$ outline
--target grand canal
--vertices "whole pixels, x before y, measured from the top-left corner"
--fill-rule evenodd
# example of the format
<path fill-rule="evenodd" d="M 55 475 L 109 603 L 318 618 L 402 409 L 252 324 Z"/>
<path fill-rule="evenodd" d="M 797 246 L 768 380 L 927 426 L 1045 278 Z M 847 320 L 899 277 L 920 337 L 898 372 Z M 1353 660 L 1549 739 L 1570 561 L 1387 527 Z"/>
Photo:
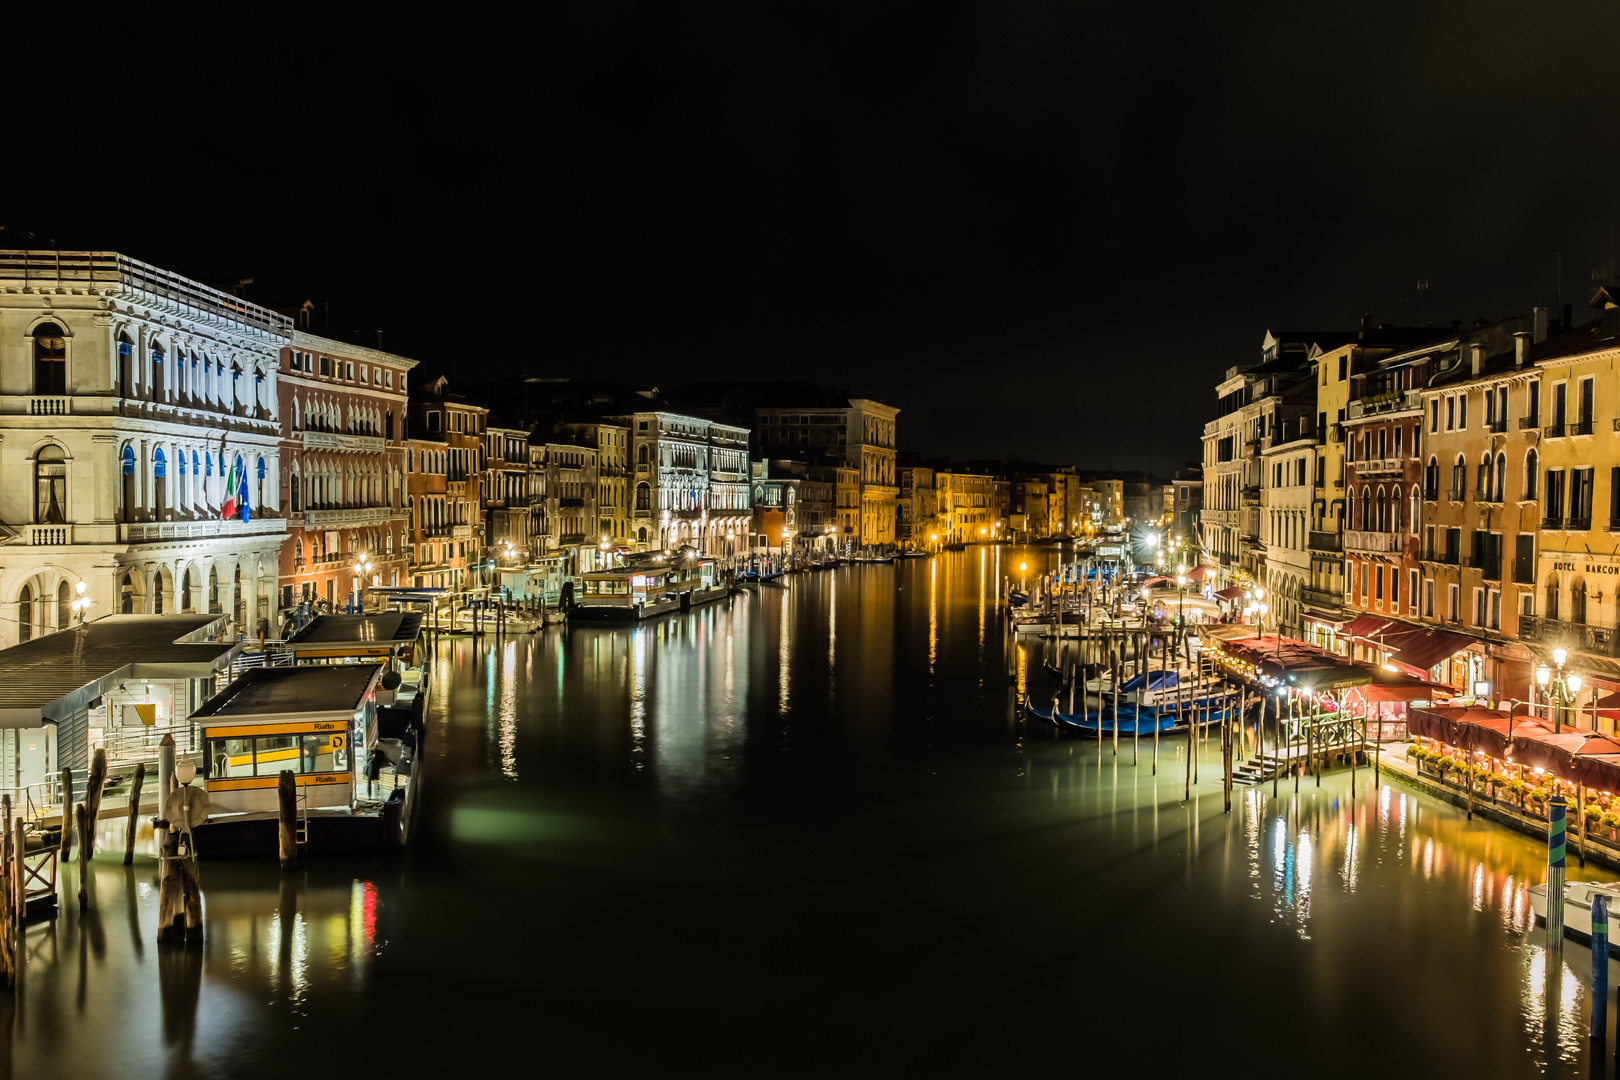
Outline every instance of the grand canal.
<path fill-rule="evenodd" d="M 206 943 L 188 950 L 155 945 L 155 865 L 96 860 L 93 909 L 31 927 L 21 991 L 0 1001 L 5 1069 L 20 1077 L 394 1075 L 491 1068 L 603 1073 L 690 1067 L 747 1074 L 1116 1068 L 1328 1075 L 1613 1075 L 1587 1042 L 1589 953 L 1571 942 L 1555 969 L 1533 928 L 1525 889 L 1543 876 L 1543 847 L 1363 771 L 1239 794 L 1225 816 L 1213 745 L 1190 800 L 1183 798 L 1184 737 L 1164 740 L 1158 776 L 1103 747 L 1024 726 L 1014 706 L 1020 680 L 1047 697 L 1054 686 L 1031 654 L 1009 684 L 997 590 L 1004 575 L 1050 566 L 1051 550 L 987 549 L 814 574 L 632 629 L 582 626 L 500 641 L 439 644 L 422 829 L 406 857 L 369 863 L 313 862 L 291 876 L 266 863 L 205 866 Z"/>

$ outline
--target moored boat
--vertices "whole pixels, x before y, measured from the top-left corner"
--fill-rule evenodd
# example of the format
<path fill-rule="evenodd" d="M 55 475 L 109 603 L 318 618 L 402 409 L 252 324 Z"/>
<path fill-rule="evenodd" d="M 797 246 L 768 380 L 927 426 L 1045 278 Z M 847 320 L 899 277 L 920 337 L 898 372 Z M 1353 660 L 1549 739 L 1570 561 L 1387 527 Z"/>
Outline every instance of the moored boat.
<path fill-rule="evenodd" d="M 1593 897 L 1600 894 L 1605 896 L 1613 927 L 1616 911 L 1620 909 L 1620 883 L 1605 883 L 1585 881 L 1567 881 L 1564 890 L 1564 935 L 1589 942 L 1591 931 L 1591 912 Z M 1545 923 L 1547 907 L 1547 884 L 1543 883 L 1529 887 L 1531 906 L 1538 926 Z M 1610 938 L 1610 953 L 1620 953 L 1615 940 Z"/>

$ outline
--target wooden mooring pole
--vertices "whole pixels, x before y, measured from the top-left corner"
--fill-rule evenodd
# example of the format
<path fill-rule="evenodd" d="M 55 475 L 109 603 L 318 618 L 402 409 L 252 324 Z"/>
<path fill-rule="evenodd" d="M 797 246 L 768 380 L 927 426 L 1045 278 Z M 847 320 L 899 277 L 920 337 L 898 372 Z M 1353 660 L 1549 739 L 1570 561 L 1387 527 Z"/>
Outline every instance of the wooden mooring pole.
<path fill-rule="evenodd" d="M 124 860 L 124 865 L 129 866 L 133 863 L 135 841 L 139 816 L 140 799 L 145 777 L 145 763 L 137 763 L 133 777 L 129 801 Z"/>
<path fill-rule="evenodd" d="M 91 870 L 90 861 L 95 851 L 95 828 L 99 815 L 99 805 L 107 771 L 107 756 L 104 748 L 98 748 L 92 761 L 87 781 L 85 800 L 77 807 L 80 846 L 79 903 L 81 911 L 88 910 L 89 899 L 88 884 Z"/>
<path fill-rule="evenodd" d="M 296 835 L 296 786 L 293 773 L 289 770 L 282 770 L 278 777 L 277 787 L 279 828 L 278 832 L 280 867 L 284 872 L 294 870 L 297 864 Z"/>
<path fill-rule="evenodd" d="M 72 768 L 64 767 L 61 771 L 61 789 L 62 811 L 61 832 L 59 840 L 59 858 L 65 864 L 71 853 L 72 841 L 73 813 L 72 782 Z"/>

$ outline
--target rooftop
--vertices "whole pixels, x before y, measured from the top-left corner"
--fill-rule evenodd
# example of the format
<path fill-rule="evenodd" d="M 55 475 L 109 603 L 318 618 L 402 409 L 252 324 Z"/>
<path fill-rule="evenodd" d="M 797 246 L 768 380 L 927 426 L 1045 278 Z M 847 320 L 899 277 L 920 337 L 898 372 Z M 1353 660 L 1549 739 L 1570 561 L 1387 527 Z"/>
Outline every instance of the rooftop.
<path fill-rule="evenodd" d="M 270 716 L 315 713 L 353 713 L 360 709 L 383 669 L 381 664 L 340 664 L 248 669 L 236 680 L 197 709 L 192 718 Z"/>
<path fill-rule="evenodd" d="M 0 727 L 35 727 L 46 721 L 63 721 L 103 694 L 129 679 L 206 678 L 227 667 L 240 646 L 233 642 L 206 640 L 223 625 L 225 615 L 110 615 L 76 628 L 44 635 L 0 652 Z"/>
<path fill-rule="evenodd" d="M 319 615 L 287 641 L 287 645 L 379 644 L 400 644 L 414 641 L 419 632 L 423 616 L 420 612 L 389 611 L 369 614 L 335 614 Z"/>

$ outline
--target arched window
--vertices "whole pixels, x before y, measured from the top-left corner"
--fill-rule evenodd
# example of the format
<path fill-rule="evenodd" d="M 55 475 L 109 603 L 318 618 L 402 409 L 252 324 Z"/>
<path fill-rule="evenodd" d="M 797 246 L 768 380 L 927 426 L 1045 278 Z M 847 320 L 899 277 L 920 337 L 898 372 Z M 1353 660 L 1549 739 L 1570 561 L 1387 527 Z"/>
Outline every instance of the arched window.
<path fill-rule="evenodd" d="M 63 331 L 56 323 L 46 322 L 37 327 L 34 332 L 34 393 L 38 395 L 60 395 L 66 393 L 66 343 Z"/>
<path fill-rule="evenodd" d="M 1497 453 L 1494 483 L 1494 501 L 1499 502 L 1505 501 L 1505 467 L 1506 463 L 1505 454 Z"/>
<path fill-rule="evenodd" d="M 649 446 L 644 443 L 638 447 L 637 458 L 637 463 L 641 465 L 645 465 L 649 463 Z"/>
<path fill-rule="evenodd" d="M 36 523 L 47 524 L 65 524 L 67 466 L 61 448 L 54 445 L 48 445 L 41 448 L 36 456 Z"/>
<path fill-rule="evenodd" d="M 1524 486 L 1522 496 L 1523 500 L 1533 500 L 1537 498 L 1538 475 L 1537 470 L 1537 453 L 1533 448 L 1526 453 Z"/>
<path fill-rule="evenodd" d="M 118 381 L 120 395 L 126 397 L 132 396 L 133 391 L 132 368 L 133 345 L 127 334 L 120 333 L 117 344 L 118 364 Z"/>
<path fill-rule="evenodd" d="M 1440 482 L 1438 462 L 1436 457 L 1431 456 L 1425 471 L 1424 486 L 1425 491 L 1424 497 L 1430 500 L 1434 500 L 1438 498 Z"/>
<path fill-rule="evenodd" d="M 266 505 L 265 494 L 266 462 L 261 455 L 257 460 L 256 467 L 257 489 L 257 506 L 261 512 Z"/>
<path fill-rule="evenodd" d="M 648 533 L 646 527 L 638 528 L 638 542 L 642 544 L 646 544 L 648 537 Z"/>
<path fill-rule="evenodd" d="M 298 513 L 302 511 L 302 482 L 300 464 L 295 461 L 292 469 L 290 489 L 290 504 L 291 512 Z"/>
<path fill-rule="evenodd" d="M 1570 593 L 1571 604 L 1570 611 L 1570 621 L 1579 624 L 1586 623 L 1587 607 L 1587 592 L 1583 576 L 1576 576 L 1572 582 Z"/>
<path fill-rule="evenodd" d="M 165 355 L 164 351 L 160 345 L 154 344 L 152 348 L 151 358 L 152 362 L 152 377 L 151 398 L 155 403 L 166 399 L 165 390 L 164 361 Z"/>
<path fill-rule="evenodd" d="M 156 447 L 153 452 L 154 504 L 154 509 L 160 521 L 167 506 L 166 473 L 166 461 L 163 450 Z"/>
<path fill-rule="evenodd" d="M 33 635 L 34 597 L 31 585 L 25 584 L 19 594 L 18 609 L 18 622 L 19 642 L 30 641 Z"/>
<path fill-rule="evenodd" d="M 1455 501 L 1463 500 L 1466 483 L 1466 463 L 1464 455 L 1460 453 L 1456 455 L 1453 467 L 1451 482 L 1451 498 Z"/>
<path fill-rule="evenodd" d="M 1414 536 L 1418 533 L 1421 516 L 1421 490 L 1419 485 L 1414 484 L 1410 494 L 1411 502 L 1410 512 L 1408 520 L 1409 529 Z"/>
<path fill-rule="evenodd" d="M 220 588 L 217 567 L 211 567 L 209 572 L 208 585 L 208 602 L 207 611 L 211 614 L 222 614 L 220 599 Z"/>
<path fill-rule="evenodd" d="M 56 626 L 57 630 L 66 629 L 71 625 L 72 605 L 72 591 L 67 580 L 59 581 L 56 600 Z"/>
<path fill-rule="evenodd" d="M 180 594 L 177 598 L 177 607 L 183 613 L 190 613 L 194 611 L 192 600 L 192 586 L 191 571 L 189 567 L 183 573 L 180 584 Z"/>
<path fill-rule="evenodd" d="M 132 614 L 136 612 L 136 588 L 134 571 L 126 571 L 120 580 L 119 589 L 119 609 L 121 614 Z"/>
<path fill-rule="evenodd" d="M 639 511 L 645 511 L 650 510 L 650 485 L 646 482 L 638 482 L 636 490 L 636 509 Z"/>
<path fill-rule="evenodd" d="M 1361 503 L 1360 528 L 1369 531 L 1373 529 L 1371 513 L 1371 487 L 1363 488 Z"/>
<path fill-rule="evenodd" d="M 1545 606 L 1544 617 L 1555 621 L 1559 619 L 1559 583 L 1557 572 L 1549 572 L 1545 586 Z"/>
<path fill-rule="evenodd" d="M 1396 486 L 1392 489 L 1389 502 L 1390 510 L 1390 518 L 1388 530 L 1393 533 L 1401 530 L 1401 520 L 1403 496 L 1400 487 Z"/>
<path fill-rule="evenodd" d="M 120 458 L 123 499 L 123 515 L 126 522 L 136 521 L 135 490 L 135 458 L 132 446 L 127 444 L 122 449 Z"/>

